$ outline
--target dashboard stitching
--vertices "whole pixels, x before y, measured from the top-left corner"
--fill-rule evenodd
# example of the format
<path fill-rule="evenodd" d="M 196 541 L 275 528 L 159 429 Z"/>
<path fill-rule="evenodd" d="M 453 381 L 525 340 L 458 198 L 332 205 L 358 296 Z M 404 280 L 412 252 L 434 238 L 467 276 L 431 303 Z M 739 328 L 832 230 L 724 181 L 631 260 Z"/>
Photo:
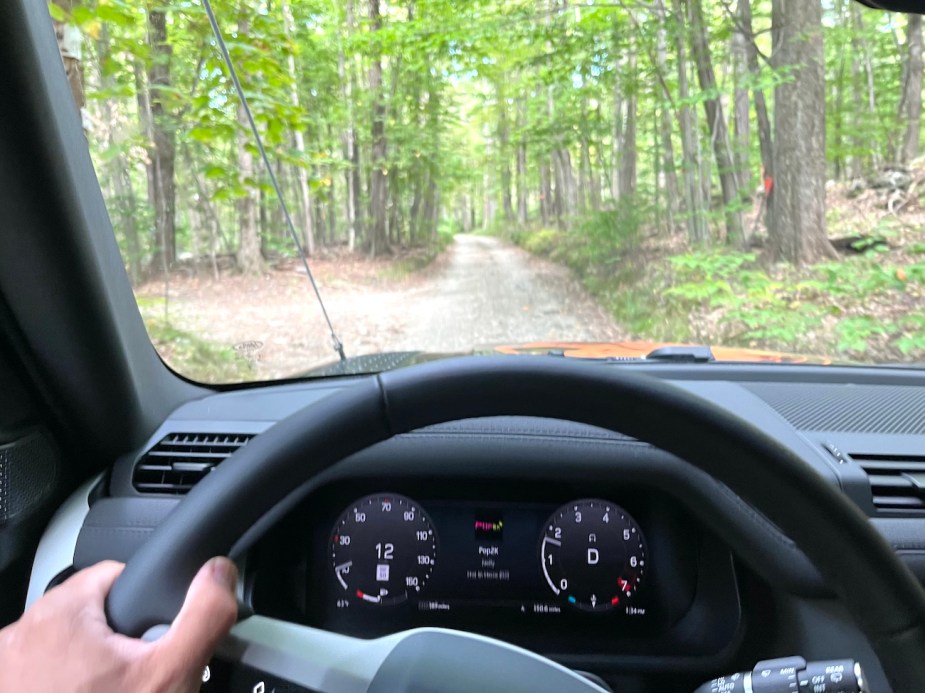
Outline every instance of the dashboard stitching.
<path fill-rule="evenodd" d="M 547 438 L 562 438 L 600 440 L 632 443 L 644 445 L 648 444 L 630 437 L 618 434 L 608 435 L 604 432 L 549 428 L 544 430 L 539 428 L 533 429 L 525 427 L 513 427 L 499 426 L 491 428 L 474 428 L 454 427 L 441 425 L 440 427 L 433 427 L 423 428 L 403 435 L 437 435 L 444 434 L 467 435 L 497 435 L 501 434 Z"/>
<path fill-rule="evenodd" d="M 568 436 L 536 435 L 521 433 L 505 433 L 498 431 L 484 432 L 474 432 L 470 433 L 464 432 L 453 433 L 449 432 L 415 432 L 394 436 L 398 439 L 424 438 L 449 440 L 460 439 L 503 441 L 520 440 L 556 440 L 577 445 L 587 445 L 604 444 L 616 446 L 656 449 L 650 445 L 633 439 L 584 438 L 580 438 Z"/>

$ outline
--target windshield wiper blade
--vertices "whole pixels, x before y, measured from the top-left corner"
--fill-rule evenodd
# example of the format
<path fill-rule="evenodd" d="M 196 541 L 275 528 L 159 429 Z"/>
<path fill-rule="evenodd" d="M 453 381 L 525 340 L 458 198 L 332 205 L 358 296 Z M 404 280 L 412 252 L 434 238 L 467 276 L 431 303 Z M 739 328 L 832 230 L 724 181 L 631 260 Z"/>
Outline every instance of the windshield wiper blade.
<path fill-rule="evenodd" d="M 338 354 L 342 362 L 346 360 L 343 344 L 337 335 L 327 311 L 317 284 L 308 264 L 307 257 L 300 241 L 276 176 L 266 151 L 254 118 L 212 7 L 210 0 L 203 0 L 203 4 L 208 16 L 212 29 L 226 66 L 249 123 L 250 128 L 281 209 L 291 238 L 295 246 L 320 307 L 330 333 L 334 349 Z"/>
<path fill-rule="evenodd" d="M 667 346 L 658 348 L 648 353 L 643 359 L 647 361 L 660 361 L 676 363 L 707 363 L 716 361 L 710 347 L 702 345 L 696 345 L 692 346 Z"/>

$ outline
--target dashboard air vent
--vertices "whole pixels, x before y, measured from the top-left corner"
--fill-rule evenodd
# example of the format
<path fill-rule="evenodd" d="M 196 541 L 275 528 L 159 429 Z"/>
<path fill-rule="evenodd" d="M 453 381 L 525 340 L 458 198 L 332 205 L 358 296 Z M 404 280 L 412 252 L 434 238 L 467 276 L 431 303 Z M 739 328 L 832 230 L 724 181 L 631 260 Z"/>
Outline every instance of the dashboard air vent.
<path fill-rule="evenodd" d="M 893 514 L 925 514 L 925 456 L 908 455 L 861 454 L 849 454 L 852 459 L 862 467 L 869 477 L 874 505 L 878 512 Z"/>
<path fill-rule="evenodd" d="M 220 462 L 228 457 L 253 438 L 253 434 L 220 434 L 174 433 L 166 436 L 140 458 L 135 467 L 133 475 L 133 485 L 137 492 L 180 495 L 185 494 Z"/>

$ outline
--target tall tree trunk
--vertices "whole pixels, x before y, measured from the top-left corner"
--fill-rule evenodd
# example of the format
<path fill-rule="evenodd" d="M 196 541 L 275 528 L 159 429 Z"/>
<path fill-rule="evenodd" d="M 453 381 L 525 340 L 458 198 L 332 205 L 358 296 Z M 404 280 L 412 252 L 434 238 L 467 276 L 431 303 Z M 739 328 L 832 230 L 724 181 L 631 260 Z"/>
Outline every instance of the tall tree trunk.
<path fill-rule="evenodd" d="M 660 110 L 659 128 L 662 150 L 662 159 L 664 171 L 665 188 L 667 199 L 666 209 L 668 214 L 669 230 L 673 233 L 675 217 L 679 209 L 680 189 L 676 170 L 675 153 L 673 144 L 671 110 L 664 106 Z M 668 72 L 667 59 L 667 39 L 665 23 L 665 9 L 662 1 L 658 0 L 654 7 L 658 21 L 658 27 L 656 35 L 656 65 L 659 72 L 662 76 L 660 80 L 662 84 L 665 98 L 670 101 L 671 96 L 666 87 L 665 78 Z"/>
<path fill-rule="evenodd" d="M 610 168 L 610 191 L 612 200 L 617 201 L 620 196 L 620 147 L 623 137 L 623 128 L 624 122 L 623 113 L 622 87 L 619 75 L 622 71 L 618 63 L 616 68 L 613 89 L 613 102 L 612 106 L 613 118 L 613 125 L 611 135 Z"/>
<path fill-rule="evenodd" d="M 258 221 L 259 191 L 251 186 L 256 176 L 255 158 L 248 147 L 250 142 L 247 118 L 243 106 L 239 104 L 237 110 L 239 129 L 236 142 L 238 175 L 242 185 L 246 186 L 246 193 L 237 201 L 238 223 L 238 248 L 236 254 L 236 265 L 239 271 L 246 275 L 260 275 L 264 270 Z"/>
<path fill-rule="evenodd" d="M 590 151 L 589 136 L 586 132 L 582 134 L 580 145 L 579 180 L 579 209 L 584 214 L 589 208 L 594 208 L 592 185 L 592 165 Z"/>
<path fill-rule="evenodd" d="M 107 168 L 115 199 L 114 211 L 118 213 L 117 228 L 124 234 L 126 245 L 129 277 L 134 285 L 141 280 L 143 274 L 141 245 L 136 222 L 136 205 L 130 172 L 123 153 L 119 148 L 115 132 L 112 104 L 109 99 L 102 99 L 100 105 L 104 121 L 106 144 L 110 151 L 117 152 L 110 160 Z M 100 85 L 105 91 L 114 87 L 114 80 L 105 67 L 110 57 L 110 42 L 108 28 L 103 24 L 96 44 Z"/>
<path fill-rule="evenodd" d="M 355 86 L 358 82 L 356 64 L 361 59 L 358 54 L 345 68 L 346 75 L 342 83 L 342 93 L 347 107 L 346 156 L 351 165 L 347 173 L 349 177 L 347 186 L 352 208 L 348 213 L 352 221 L 352 234 L 348 239 L 348 245 L 351 251 L 355 248 L 356 240 L 364 235 L 364 214 L 360 151 L 357 140 L 356 112 L 353 97 Z M 352 36 L 355 28 L 355 10 L 354 0 L 345 0 L 346 30 L 348 39 Z M 343 53 L 342 43 L 339 50 Z"/>
<path fill-rule="evenodd" d="M 697 136 L 694 126 L 693 114 L 690 105 L 690 92 L 688 76 L 686 41 L 683 31 L 679 31 L 677 41 L 677 60 L 679 107 L 678 118 L 681 132 L 683 177 L 687 232 L 689 242 L 693 245 L 703 245 L 710 242 L 710 234 L 707 222 L 704 197 L 698 175 L 699 170 L 697 154 Z M 683 29 L 683 0 L 673 0 L 673 13 L 679 20 L 680 28 Z M 660 4 L 662 0 L 655 0 Z"/>
<path fill-rule="evenodd" d="M 387 202 L 388 198 L 386 165 L 387 145 L 385 130 L 385 110 L 382 79 L 381 49 L 376 47 L 373 51 L 369 73 L 369 88 L 373 99 L 371 137 L 372 143 L 370 189 L 370 204 L 371 230 L 369 242 L 370 255 L 375 257 L 389 252 L 387 232 Z M 381 31 L 380 0 L 368 0 L 369 9 L 370 29 L 374 34 Z M 378 37 L 371 39 L 376 42 Z"/>
<path fill-rule="evenodd" d="M 624 60 L 620 57 L 624 52 L 621 39 L 622 33 L 620 25 L 615 21 L 613 27 L 612 48 L 614 55 L 618 56 L 615 60 L 613 74 L 613 94 L 612 107 L 613 123 L 611 133 L 610 162 L 610 191 L 612 200 L 616 202 L 620 197 L 621 146 L 624 138 L 624 104 L 623 99 L 624 87 L 623 83 L 624 67 Z"/>
<path fill-rule="evenodd" d="M 340 94 L 346 110 L 346 125 L 342 134 L 342 155 L 345 163 L 344 176 L 346 190 L 345 195 L 345 215 L 347 227 L 347 243 L 349 251 L 354 252 L 358 233 L 357 218 L 359 197 L 356 188 L 359 184 L 359 176 L 358 167 L 355 161 L 356 139 L 353 98 L 353 70 L 348 74 L 342 36 L 339 32 L 338 37 L 338 76 L 340 84 Z M 353 32 L 354 19 L 353 0 L 347 0 L 345 4 L 346 10 L 346 30 L 349 36 Z"/>
<path fill-rule="evenodd" d="M 726 229 L 726 242 L 732 245 L 743 245 L 744 239 L 738 185 L 735 173 L 735 163 L 732 156 L 728 132 L 721 102 L 716 95 L 704 99 L 704 109 L 711 135 L 722 191 Z M 716 81 L 703 17 L 701 0 L 691 0 L 688 6 L 691 35 L 692 54 L 696 65 L 699 83 L 702 91 L 711 94 L 717 93 Z"/>
<path fill-rule="evenodd" d="M 763 173 L 765 177 L 773 180 L 773 150 L 771 124 L 763 90 L 755 86 L 752 91 L 758 129 L 758 133 Z M 750 0 L 739 0 L 738 7 L 738 14 L 740 23 L 747 36 L 745 46 L 749 71 L 754 84 L 757 84 L 760 70 L 759 59 L 759 54 L 752 27 L 752 16 Z"/>
<path fill-rule="evenodd" d="M 183 151 L 185 163 L 196 186 L 196 195 L 201 217 L 208 223 L 209 233 L 209 253 L 213 276 L 218 280 L 219 274 L 216 255 L 221 251 L 221 242 L 227 244 L 220 219 L 210 200 L 210 196 L 200 175 L 196 168 L 188 149 L 184 147 Z"/>
<path fill-rule="evenodd" d="M 433 86 L 429 89 L 428 110 L 428 130 L 430 134 L 430 157 L 426 166 L 428 182 L 426 202 L 429 206 L 431 215 L 423 217 L 430 226 L 430 240 L 432 244 L 436 242 L 441 211 L 441 201 L 440 190 L 437 185 L 439 170 L 434 162 L 439 161 L 442 140 L 440 122 L 442 103 L 442 96 L 439 86 Z"/>
<path fill-rule="evenodd" d="M 491 179 L 487 171 L 482 174 L 481 190 L 481 194 L 483 201 L 483 209 L 482 228 L 487 229 L 495 222 L 496 203 L 495 198 L 489 192 L 491 188 Z"/>
<path fill-rule="evenodd" d="M 175 129 L 164 103 L 172 87 L 170 70 L 171 66 L 172 48 L 168 43 L 166 13 L 161 9 L 155 9 L 155 5 L 149 5 L 147 12 L 147 41 L 150 52 L 146 73 L 148 92 L 146 102 L 151 138 L 148 145 L 148 161 L 147 168 L 151 206 L 154 210 L 155 224 L 154 251 L 151 261 L 151 269 L 155 272 L 168 272 L 176 260 L 175 194 Z"/>
<path fill-rule="evenodd" d="M 588 100 L 582 97 L 580 109 L 579 140 L 578 184 L 577 189 L 577 208 L 580 215 L 584 215 L 587 211 L 589 205 L 591 168 L 588 126 L 589 119 L 588 108 Z"/>
<path fill-rule="evenodd" d="M 574 214 L 576 206 L 576 188 L 570 152 L 567 148 L 562 147 L 553 152 L 554 175 L 556 186 L 555 195 L 557 218 L 560 228 L 566 228 Z"/>
<path fill-rule="evenodd" d="M 506 96 L 502 85 L 500 82 L 496 87 L 496 93 L 498 114 L 498 153 L 502 206 L 505 222 L 514 221 L 515 216 L 512 199 L 512 177 L 510 163 L 510 129 Z M 507 76 L 502 76 L 503 81 Z"/>
<path fill-rule="evenodd" d="M 68 18 L 64 21 L 52 20 L 58 44 L 74 103 L 80 115 L 82 124 L 86 127 L 85 108 L 86 104 L 83 81 L 82 50 L 82 35 L 79 27 L 68 20 L 74 8 L 80 5 L 80 0 L 52 0 L 53 4 L 62 9 Z"/>
<path fill-rule="evenodd" d="M 620 150 L 619 193 L 619 198 L 630 198 L 635 194 L 637 187 L 637 91 L 638 87 L 636 70 L 637 62 L 635 42 L 632 41 L 628 57 L 626 74 L 629 81 L 624 83 L 625 92 L 626 113 Z"/>
<path fill-rule="evenodd" d="M 774 187 L 769 199 L 769 245 L 772 258 L 798 264 L 838 257 L 826 235 L 825 204 L 825 99 L 822 12 L 821 3 L 802 0 L 772 0 L 772 38 L 775 49 L 772 58 L 775 69 L 789 69 L 793 79 L 779 83 L 775 89 L 774 138 Z"/>
<path fill-rule="evenodd" d="M 839 64 L 836 78 L 832 83 L 834 107 L 833 122 L 833 140 L 832 145 L 833 151 L 833 165 L 835 181 L 844 179 L 845 164 L 844 143 L 844 116 L 846 60 L 846 51 L 842 50 L 839 53 Z"/>
<path fill-rule="evenodd" d="M 859 150 L 868 152 L 870 156 L 870 165 L 877 167 L 882 163 L 883 153 L 880 148 L 878 139 L 870 137 L 867 131 L 877 122 L 877 114 L 875 80 L 870 48 L 865 36 L 866 30 L 859 3 L 850 3 L 853 23 L 852 41 L 855 64 L 854 70 L 858 80 L 863 82 L 863 89 L 866 93 L 866 107 L 867 115 L 866 124 L 860 127 Z M 857 93 L 858 105 L 860 102 L 861 90 L 859 87 Z M 862 115 L 859 110 L 858 116 Z"/>
<path fill-rule="evenodd" d="M 851 156 L 849 163 L 849 177 L 853 179 L 863 177 L 865 168 L 870 162 L 865 160 L 864 153 L 872 153 L 873 147 L 865 144 L 867 127 L 862 96 L 863 86 L 863 80 L 856 50 L 852 45 L 851 68 L 852 117 Z M 849 20 L 853 15 L 853 2 L 849 2 Z"/>
<path fill-rule="evenodd" d="M 336 179 L 334 170 L 329 167 L 328 172 L 328 176 L 331 180 L 327 198 L 328 206 L 328 232 L 322 241 L 322 246 L 331 246 L 336 243 L 338 228 Z"/>
<path fill-rule="evenodd" d="M 922 109 L 923 63 L 923 49 L 922 16 L 918 14 L 907 15 L 905 68 L 903 72 L 903 87 L 900 108 L 900 115 L 905 124 L 905 130 L 901 155 L 901 161 L 908 162 L 919 156 Z"/>
<path fill-rule="evenodd" d="M 751 184 L 749 165 L 750 137 L 750 110 L 749 93 L 744 83 L 749 72 L 747 45 L 751 37 L 745 33 L 750 30 L 742 19 L 747 12 L 750 20 L 750 7 L 746 9 L 742 5 L 748 5 L 751 0 L 738 0 L 736 25 L 733 33 L 731 50 L 733 65 L 734 95 L 733 100 L 734 144 L 734 157 L 737 181 L 741 190 L 748 190 Z"/>
<path fill-rule="evenodd" d="M 238 229 L 239 243 L 236 255 L 236 263 L 238 270 L 247 275 L 260 275 L 264 270 L 258 221 L 259 207 L 259 192 L 253 185 L 252 181 L 256 180 L 257 175 L 254 155 L 248 146 L 250 142 L 250 133 L 249 122 L 243 104 L 239 102 L 237 106 L 238 131 L 236 139 L 237 163 L 237 172 L 240 182 L 246 189 L 245 195 L 237 201 L 238 211 Z M 249 21 L 243 17 L 238 23 L 238 31 L 245 36 L 249 30 Z"/>
<path fill-rule="evenodd" d="M 623 130 L 623 139 L 620 146 L 620 198 L 631 197 L 636 193 L 636 171 L 637 167 L 636 134 L 636 107 L 638 102 L 635 85 L 630 85 L 630 93 L 626 95 L 626 119 Z M 636 55 L 631 55 L 629 61 L 629 72 L 635 75 L 636 67 Z"/>
<path fill-rule="evenodd" d="M 311 201 L 308 174 L 305 162 L 306 152 L 304 136 L 301 126 L 296 126 L 293 133 L 295 148 L 301 162 L 296 167 L 300 203 L 302 211 L 301 215 L 303 244 L 308 255 L 313 255 L 315 251 L 315 240 L 312 226 Z M 290 50 L 287 56 L 287 70 L 290 81 L 290 100 L 297 113 L 301 111 L 301 107 L 298 89 L 298 77 L 295 60 L 294 52 Z M 293 42 L 294 22 L 289 0 L 281 0 L 281 7 L 284 23 L 284 31 L 288 41 Z"/>
<path fill-rule="evenodd" d="M 600 140 L 595 148 L 596 167 L 592 161 L 591 189 L 591 204 L 593 212 L 600 212 L 602 208 L 602 193 L 604 186 L 603 175 L 606 173 L 607 169 L 604 159 L 603 150 Z M 600 121 L 600 112 L 598 115 Z"/>
<path fill-rule="evenodd" d="M 528 193 L 527 170 L 527 148 L 523 133 L 526 126 L 525 119 L 525 110 L 523 98 L 519 98 L 517 102 L 517 119 L 518 141 L 516 155 L 516 178 L 517 200 L 517 222 L 522 226 L 528 222 Z"/>
<path fill-rule="evenodd" d="M 539 176 L 540 190 L 539 195 L 541 220 L 544 227 L 548 227 L 552 216 L 552 201 L 553 197 L 552 186 L 548 154 L 541 155 L 538 167 L 539 171 Z"/>

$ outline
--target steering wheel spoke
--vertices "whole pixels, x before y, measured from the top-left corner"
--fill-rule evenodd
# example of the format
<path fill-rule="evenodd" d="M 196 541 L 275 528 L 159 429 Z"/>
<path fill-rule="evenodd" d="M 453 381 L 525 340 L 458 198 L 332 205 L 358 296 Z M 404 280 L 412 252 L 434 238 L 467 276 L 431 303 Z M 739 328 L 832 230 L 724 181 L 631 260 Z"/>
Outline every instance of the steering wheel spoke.
<path fill-rule="evenodd" d="M 436 628 L 415 629 L 372 640 L 364 640 L 262 616 L 252 616 L 236 625 L 229 636 L 219 647 L 216 656 L 232 665 L 242 665 L 319 693 L 382 693 L 400 690 L 440 690 L 446 693 L 462 693 L 478 689 L 482 693 L 517 693 L 537 690 L 537 682 L 563 693 L 600 693 L 602 689 L 581 675 L 543 657 L 506 643 L 470 633 Z"/>
<path fill-rule="evenodd" d="M 380 666 L 394 646 L 394 636 L 377 640 L 364 640 L 263 616 L 252 616 L 235 625 L 231 633 L 219 647 L 216 656 L 232 664 L 240 664 L 272 675 L 320 693 L 366 693 Z"/>

